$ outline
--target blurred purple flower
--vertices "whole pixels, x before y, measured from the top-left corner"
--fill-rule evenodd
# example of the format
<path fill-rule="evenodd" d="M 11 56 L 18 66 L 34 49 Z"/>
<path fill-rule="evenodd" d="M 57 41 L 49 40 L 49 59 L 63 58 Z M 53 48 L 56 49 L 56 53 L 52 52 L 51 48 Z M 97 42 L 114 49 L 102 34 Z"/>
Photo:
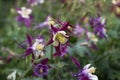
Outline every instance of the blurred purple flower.
<path fill-rule="evenodd" d="M 105 18 L 101 17 L 97 17 L 99 18 L 90 18 L 90 23 L 93 29 L 93 31 L 98 37 L 103 38 L 107 38 L 107 36 L 105 26 Z"/>
<path fill-rule="evenodd" d="M 91 74 L 95 72 L 95 68 L 94 67 L 90 67 L 91 64 L 88 64 L 84 66 L 82 70 L 80 68 L 80 64 L 78 60 L 76 58 L 72 57 L 72 61 L 76 64 L 79 70 L 79 72 L 75 74 L 73 74 L 74 77 L 78 77 L 78 80 L 98 80 L 98 77 L 96 77 L 98 76 Z"/>
<path fill-rule="evenodd" d="M 35 25 L 35 29 L 46 27 L 48 27 L 50 29 L 51 24 L 52 25 L 55 25 L 55 21 L 53 19 L 49 14 L 44 22 L 40 23 L 36 26 Z"/>
<path fill-rule="evenodd" d="M 85 29 L 83 28 L 77 23 L 74 29 L 74 33 L 76 36 L 80 36 L 85 33 Z"/>
<path fill-rule="evenodd" d="M 48 75 L 50 67 L 49 69 L 49 67 L 46 63 L 48 62 L 48 58 L 45 59 L 40 62 L 42 63 L 36 64 L 34 65 L 34 69 L 33 70 L 35 71 L 33 71 L 35 75 L 35 76 L 42 77 Z"/>
<path fill-rule="evenodd" d="M 17 9 L 17 13 L 19 14 L 16 18 L 18 22 L 22 22 L 23 23 L 28 27 L 32 26 L 31 25 L 32 19 L 33 21 L 33 16 L 31 15 L 32 11 L 31 9 L 24 7 L 20 8 L 22 9 Z"/>
<path fill-rule="evenodd" d="M 29 5 L 33 6 L 40 4 L 43 4 L 44 2 L 44 0 L 28 0 L 28 4 L 31 4 Z"/>
<path fill-rule="evenodd" d="M 120 0 L 112 0 L 112 4 L 116 6 L 120 6 Z"/>

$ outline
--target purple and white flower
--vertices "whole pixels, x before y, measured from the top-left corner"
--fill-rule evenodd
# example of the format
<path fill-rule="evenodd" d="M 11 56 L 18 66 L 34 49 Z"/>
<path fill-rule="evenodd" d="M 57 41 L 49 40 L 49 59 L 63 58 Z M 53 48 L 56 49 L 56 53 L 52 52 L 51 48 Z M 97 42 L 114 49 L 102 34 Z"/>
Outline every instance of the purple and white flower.
<path fill-rule="evenodd" d="M 31 38 L 33 37 L 27 34 L 27 41 L 29 45 L 29 46 L 26 51 L 24 55 L 22 56 L 26 56 L 25 57 L 31 54 L 32 54 L 33 58 L 35 57 L 39 58 L 37 57 L 42 56 L 44 55 L 44 51 L 45 43 L 43 38 L 41 37 L 37 37 L 35 40 L 34 44 L 32 44 L 34 40 L 35 39 Z"/>
<path fill-rule="evenodd" d="M 53 18 L 49 15 L 48 15 L 45 21 L 41 23 L 39 23 L 36 27 L 35 25 L 35 29 L 39 28 L 48 27 L 50 30 L 51 25 L 56 25 L 56 23 Z"/>
<path fill-rule="evenodd" d="M 105 20 L 106 22 L 105 18 L 101 17 L 96 17 L 98 18 L 90 18 L 90 23 L 93 29 L 93 31 L 98 37 L 103 38 L 107 38 L 106 30 L 105 25 Z"/>
<path fill-rule="evenodd" d="M 32 11 L 30 8 L 22 7 L 20 8 L 22 9 L 18 9 L 17 12 L 19 15 L 17 17 L 17 21 L 20 22 L 24 23 L 27 27 L 30 27 L 31 25 L 31 21 L 33 20 L 33 16 L 31 15 Z"/>
<path fill-rule="evenodd" d="M 43 4 L 44 2 L 44 0 L 28 0 L 28 4 L 32 5 L 30 6 L 35 6 L 39 4 Z"/>
<path fill-rule="evenodd" d="M 73 57 L 72 56 L 72 61 L 76 64 L 79 70 L 79 72 L 75 74 L 73 74 L 74 77 L 78 77 L 78 80 L 98 80 L 98 77 L 97 76 L 93 74 L 95 72 L 96 68 L 95 67 L 91 67 L 90 68 L 91 64 L 88 64 L 83 67 L 83 69 L 80 68 L 80 64 L 78 60 Z"/>

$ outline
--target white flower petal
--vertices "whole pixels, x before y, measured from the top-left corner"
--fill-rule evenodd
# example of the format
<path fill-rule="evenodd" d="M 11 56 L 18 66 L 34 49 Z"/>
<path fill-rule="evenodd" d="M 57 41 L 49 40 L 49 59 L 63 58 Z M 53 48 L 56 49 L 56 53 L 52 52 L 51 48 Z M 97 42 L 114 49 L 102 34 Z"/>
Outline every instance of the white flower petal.
<path fill-rule="evenodd" d="M 90 80 L 98 80 L 98 77 L 95 75 L 89 73 L 88 76 Z"/>
<path fill-rule="evenodd" d="M 84 66 L 83 69 L 88 69 L 89 68 L 91 64 L 88 64 Z"/>
<path fill-rule="evenodd" d="M 17 71 L 15 69 L 15 71 L 8 75 L 7 78 L 8 79 L 16 80 L 16 75 Z"/>

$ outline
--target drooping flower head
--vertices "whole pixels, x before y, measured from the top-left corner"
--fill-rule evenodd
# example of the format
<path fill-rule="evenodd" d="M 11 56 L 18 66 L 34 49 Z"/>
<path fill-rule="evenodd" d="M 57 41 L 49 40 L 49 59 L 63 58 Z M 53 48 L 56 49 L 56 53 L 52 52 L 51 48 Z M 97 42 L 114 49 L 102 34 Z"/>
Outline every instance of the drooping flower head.
<path fill-rule="evenodd" d="M 75 74 L 73 74 L 74 77 L 78 77 L 78 80 L 98 80 L 98 77 L 97 76 L 92 73 L 94 73 L 96 68 L 92 67 L 89 66 L 92 64 L 88 64 L 83 67 L 83 69 L 80 68 L 80 64 L 78 60 L 73 57 L 72 56 L 72 61 L 76 64 L 79 70 L 79 72 Z"/>
<path fill-rule="evenodd" d="M 93 31 L 98 37 L 103 38 L 107 38 L 106 30 L 105 25 L 105 18 L 101 17 L 96 17 L 98 18 L 90 18 L 90 23 L 93 29 Z"/>
<path fill-rule="evenodd" d="M 32 11 L 31 9 L 25 7 L 21 7 L 21 9 L 18 9 L 17 12 L 19 15 L 17 16 L 17 20 L 20 22 L 22 22 L 28 27 L 32 26 L 31 25 L 31 21 L 33 20 L 33 16 L 31 15 Z"/>

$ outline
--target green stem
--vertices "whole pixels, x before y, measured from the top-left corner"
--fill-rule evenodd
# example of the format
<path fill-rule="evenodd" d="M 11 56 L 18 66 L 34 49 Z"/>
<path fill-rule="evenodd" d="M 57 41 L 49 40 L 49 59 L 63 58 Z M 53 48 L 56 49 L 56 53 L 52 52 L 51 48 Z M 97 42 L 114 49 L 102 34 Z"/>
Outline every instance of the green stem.
<path fill-rule="evenodd" d="M 28 72 L 32 69 L 32 65 L 30 65 L 24 73 L 25 74 L 21 74 L 23 75 L 19 77 L 21 78 L 18 78 L 18 80 L 22 80 L 22 78 L 24 78 Z"/>

